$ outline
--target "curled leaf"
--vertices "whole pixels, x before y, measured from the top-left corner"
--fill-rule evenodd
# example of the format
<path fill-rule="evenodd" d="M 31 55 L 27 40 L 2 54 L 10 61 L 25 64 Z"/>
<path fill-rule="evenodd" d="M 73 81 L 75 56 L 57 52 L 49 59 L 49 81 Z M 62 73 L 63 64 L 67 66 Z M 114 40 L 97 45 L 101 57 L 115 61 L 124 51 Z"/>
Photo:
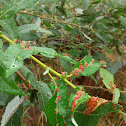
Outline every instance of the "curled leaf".
<path fill-rule="evenodd" d="M 49 68 L 47 67 L 46 71 L 42 74 L 45 75 L 49 72 Z"/>
<path fill-rule="evenodd" d="M 90 114 L 94 112 L 98 107 L 106 103 L 107 102 L 109 101 L 98 97 L 90 97 L 90 100 L 88 101 L 86 101 L 86 105 L 87 109 L 85 110 L 85 114 L 89 115 Z"/>

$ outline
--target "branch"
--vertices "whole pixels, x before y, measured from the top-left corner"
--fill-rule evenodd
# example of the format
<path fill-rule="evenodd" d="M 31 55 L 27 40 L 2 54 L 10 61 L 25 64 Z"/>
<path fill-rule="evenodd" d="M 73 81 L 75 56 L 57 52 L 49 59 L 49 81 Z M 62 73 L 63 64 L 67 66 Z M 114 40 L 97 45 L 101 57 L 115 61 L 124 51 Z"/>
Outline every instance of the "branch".
<path fill-rule="evenodd" d="M 17 12 L 22 13 L 34 16 L 39 17 L 43 19 L 51 20 L 52 21 L 61 23 L 71 25 L 76 27 L 88 29 L 89 31 L 89 29 L 94 31 L 94 29 L 83 26 L 72 23 L 67 22 L 63 21 L 55 20 L 57 19 L 49 18 L 44 16 L 38 15 L 24 11 L 19 11 Z"/>
<path fill-rule="evenodd" d="M 44 69 L 49 68 L 50 73 L 51 72 L 60 78 L 61 76 L 61 74 L 60 74 L 54 70 L 50 68 L 46 65 L 33 56 L 30 56 L 31 60 L 32 59 L 37 63 L 44 68 Z M 3 38 L 9 42 L 13 44 L 17 44 L 16 43 L 2 34 L 1 33 L 0 37 Z M 75 89 L 77 87 L 71 83 L 71 82 L 66 79 L 63 79 L 65 82 L 73 88 Z"/>

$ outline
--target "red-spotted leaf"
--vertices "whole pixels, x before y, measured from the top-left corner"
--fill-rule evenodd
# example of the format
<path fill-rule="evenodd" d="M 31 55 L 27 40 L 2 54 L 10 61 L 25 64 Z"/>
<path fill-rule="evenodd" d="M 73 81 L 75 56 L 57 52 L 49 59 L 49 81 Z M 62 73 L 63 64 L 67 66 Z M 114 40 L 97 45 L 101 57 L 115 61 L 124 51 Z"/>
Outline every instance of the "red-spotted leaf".
<path fill-rule="evenodd" d="M 116 88 L 116 85 L 114 83 L 114 78 L 112 74 L 106 70 L 102 68 L 100 68 L 100 76 L 104 79 L 102 80 L 104 84 L 106 87 L 106 88 L 110 89 L 110 90 L 113 94 L 113 98 L 112 102 L 116 104 L 117 104 L 120 96 L 120 93 L 118 88 Z"/>
<path fill-rule="evenodd" d="M 58 114 L 58 110 L 59 111 L 56 107 L 57 106 L 55 100 L 56 102 L 57 94 L 56 92 L 52 97 L 47 103 L 45 106 L 45 113 L 47 117 L 47 118 L 51 124 L 52 126 L 56 126 L 58 123 L 59 126 L 63 126 L 64 122 L 64 120 L 61 115 Z"/>
<path fill-rule="evenodd" d="M 66 85 L 64 81 L 62 80 L 56 80 L 50 84 L 53 85 L 53 89 L 55 92 L 53 96 L 47 103 L 45 106 L 45 112 L 48 119 L 50 123 L 54 126 L 56 126 L 56 124 L 61 125 L 59 126 L 63 126 L 64 122 L 64 119 L 63 119 L 66 114 L 66 110 L 68 95 L 68 90 Z"/>
<path fill-rule="evenodd" d="M 114 78 L 112 74 L 106 70 L 102 68 L 100 68 L 100 76 L 104 79 L 102 80 L 106 87 L 106 88 L 111 89 L 111 85 L 110 85 L 111 83 L 114 87 L 114 83 L 112 82 L 114 82 Z"/>
<path fill-rule="evenodd" d="M 116 88 L 111 92 L 113 93 L 113 97 L 112 102 L 115 104 L 117 104 L 120 96 L 120 92 L 118 88 Z"/>
<path fill-rule="evenodd" d="M 82 103 L 89 100 L 88 94 L 81 90 L 79 91 L 77 91 L 76 94 L 71 94 L 69 101 L 69 106 L 71 109 L 71 113 L 72 111 L 71 115 L 73 115 L 78 106 Z"/>
<path fill-rule="evenodd" d="M 56 83 L 56 87 L 55 91 L 57 92 L 57 96 L 56 100 L 58 111 L 59 109 L 59 114 L 63 116 L 67 115 L 66 114 L 66 110 L 68 95 L 68 90 L 66 85 L 64 81 L 62 80 L 57 80 Z"/>
<path fill-rule="evenodd" d="M 73 66 L 73 70 L 74 76 L 78 77 L 83 76 L 90 76 L 94 74 L 99 68 L 101 65 L 98 61 L 86 56 L 80 61 L 81 62 L 76 63 L 74 67 Z"/>

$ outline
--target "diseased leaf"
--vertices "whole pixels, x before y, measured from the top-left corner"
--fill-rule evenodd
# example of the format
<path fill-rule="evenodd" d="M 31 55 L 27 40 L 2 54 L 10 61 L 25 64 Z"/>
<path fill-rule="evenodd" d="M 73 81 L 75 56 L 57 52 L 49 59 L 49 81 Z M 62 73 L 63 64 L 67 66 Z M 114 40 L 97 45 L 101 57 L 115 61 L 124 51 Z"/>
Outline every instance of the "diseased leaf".
<path fill-rule="evenodd" d="M 106 70 L 102 68 L 100 68 L 100 76 L 104 79 L 102 80 L 106 87 L 106 88 L 111 89 L 111 86 L 109 85 L 111 81 L 112 84 L 114 82 L 114 78 L 112 74 Z"/>
<path fill-rule="evenodd" d="M 66 85 L 64 81 L 62 80 L 58 80 L 55 82 L 59 85 L 57 86 L 59 90 L 57 93 L 57 97 L 61 96 L 60 97 L 60 100 L 58 100 L 57 108 L 59 112 L 59 116 L 60 115 L 64 117 L 66 114 L 67 98 L 68 98 L 68 90 Z"/>
<path fill-rule="evenodd" d="M 45 115 L 46 113 L 47 118 L 52 125 L 52 126 L 56 126 L 56 124 L 60 124 L 58 125 L 63 126 L 64 122 L 64 120 L 61 115 L 57 114 L 59 115 L 56 115 L 56 102 L 55 102 L 57 95 L 56 97 L 56 92 L 52 97 L 47 103 L 44 110 L 45 110 Z"/>
<path fill-rule="evenodd" d="M 83 91 L 79 90 L 81 91 L 77 91 L 76 94 L 71 94 L 70 98 L 69 99 L 69 106 L 71 109 L 71 114 L 72 116 L 80 104 L 84 102 L 89 100 L 88 94 Z"/>
<path fill-rule="evenodd" d="M 5 126 L 11 117 L 16 111 L 21 104 L 24 99 L 23 97 L 19 98 L 21 97 L 17 96 L 9 102 L 2 117 L 1 124 L 1 126 Z"/>
<path fill-rule="evenodd" d="M 110 90 L 113 94 L 113 98 L 112 102 L 116 104 L 117 104 L 120 96 L 120 92 L 118 88 L 116 88 L 116 85 L 114 83 L 114 79 L 113 75 L 106 70 L 102 68 L 100 68 L 100 76 L 104 79 L 102 80 L 106 87 L 106 88 L 110 89 Z"/>
<path fill-rule="evenodd" d="M 115 104 L 117 104 L 120 96 L 120 92 L 118 88 L 115 88 L 113 91 L 113 97 L 112 102 Z"/>
<path fill-rule="evenodd" d="M 76 77 L 85 76 L 90 76 L 94 74 L 100 67 L 102 64 L 101 64 L 96 60 L 93 59 L 86 56 L 80 61 L 81 62 L 76 63 L 72 70 L 73 70 L 74 74 Z M 75 74 L 78 73 L 77 75 Z"/>

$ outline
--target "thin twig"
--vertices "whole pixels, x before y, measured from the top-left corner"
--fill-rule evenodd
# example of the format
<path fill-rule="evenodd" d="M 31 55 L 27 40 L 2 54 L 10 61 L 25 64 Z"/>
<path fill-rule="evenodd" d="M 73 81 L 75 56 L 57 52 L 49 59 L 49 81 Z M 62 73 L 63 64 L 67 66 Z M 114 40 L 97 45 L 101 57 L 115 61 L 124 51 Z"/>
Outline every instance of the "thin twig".
<path fill-rule="evenodd" d="M 24 11 L 19 11 L 17 12 L 22 13 L 34 16 L 38 17 L 49 20 L 56 22 L 57 22 L 70 25 L 81 28 L 84 28 L 90 30 L 94 30 L 92 31 L 96 30 L 88 27 L 87 27 L 79 25 L 76 24 L 63 21 L 61 21 L 51 18 L 39 15 L 38 15 Z"/>

